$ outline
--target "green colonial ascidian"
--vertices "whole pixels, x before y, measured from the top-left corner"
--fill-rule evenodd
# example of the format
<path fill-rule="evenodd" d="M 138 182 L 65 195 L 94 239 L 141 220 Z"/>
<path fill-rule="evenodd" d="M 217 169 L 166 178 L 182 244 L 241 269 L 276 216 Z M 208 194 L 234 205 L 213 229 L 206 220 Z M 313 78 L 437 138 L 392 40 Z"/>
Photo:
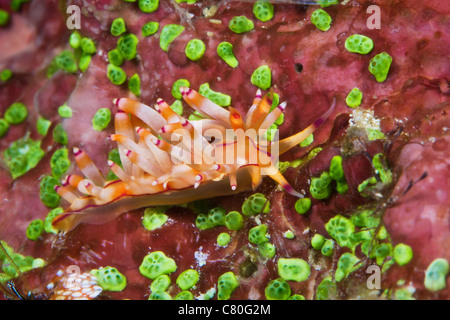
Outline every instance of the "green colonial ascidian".
<path fill-rule="evenodd" d="M 296 281 L 298 282 L 307 280 L 309 277 L 311 272 L 309 264 L 305 260 L 297 258 L 280 258 L 277 265 L 278 267 L 278 273 L 280 277 L 287 281 Z"/>
<path fill-rule="evenodd" d="M 325 228 L 330 236 L 342 247 L 351 247 L 351 240 L 350 236 L 355 232 L 355 226 L 350 219 L 346 218 L 341 215 L 337 215 L 331 219 L 325 224 Z"/>
<path fill-rule="evenodd" d="M 263 22 L 264 22 L 268 21 L 272 19 L 274 15 L 274 8 L 272 4 L 269 1 L 265 0 L 260 0 L 256 1 L 253 7 L 253 12 L 256 18 Z"/>
<path fill-rule="evenodd" d="M 123 64 L 124 60 L 124 59 L 120 51 L 116 48 L 108 52 L 108 59 L 110 63 L 111 64 L 115 66 L 119 67 Z"/>
<path fill-rule="evenodd" d="M 111 34 L 114 36 L 118 36 L 122 34 L 126 31 L 126 27 L 125 22 L 123 18 L 117 18 L 112 22 L 111 27 Z"/>
<path fill-rule="evenodd" d="M 269 213 L 270 211 L 270 201 L 266 198 L 264 194 L 260 193 L 255 193 L 248 198 L 243 202 L 242 209 L 242 213 L 246 216 L 251 216 L 256 215 L 262 213 Z"/>
<path fill-rule="evenodd" d="M 87 70 L 90 64 L 92 58 L 91 55 L 84 53 L 81 54 L 79 61 L 79 67 L 81 72 L 83 72 Z"/>
<path fill-rule="evenodd" d="M 312 13 L 311 17 L 311 21 L 316 27 L 318 29 L 322 31 L 326 31 L 330 29 L 332 20 L 328 13 L 322 9 L 317 9 Z"/>
<path fill-rule="evenodd" d="M 197 217 L 195 222 L 197 227 L 201 230 L 204 230 L 212 228 L 217 226 L 224 225 L 225 225 L 225 222 L 226 210 L 220 207 L 215 207 L 209 211 L 207 215 L 203 214 L 199 214 Z"/>
<path fill-rule="evenodd" d="M 9 23 L 10 19 L 10 15 L 7 11 L 0 9 L 0 27 L 6 26 Z"/>
<path fill-rule="evenodd" d="M 182 100 L 175 100 L 170 107 L 174 112 L 181 116 L 183 115 L 184 110 L 183 105 L 181 101 Z"/>
<path fill-rule="evenodd" d="M 134 34 L 128 34 L 120 37 L 117 43 L 117 48 L 122 55 L 124 59 L 129 60 L 127 61 L 131 60 L 136 57 L 137 53 L 137 49 L 138 39 Z"/>
<path fill-rule="evenodd" d="M 112 83 L 116 85 L 120 85 L 122 84 L 126 81 L 127 77 L 126 73 L 123 69 L 112 64 L 108 64 L 107 69 L 107 76 Z"/>
<path fill-rule="evenodd" d="M 9 69 L 5 69 L 0 72 L 0 80 L 1 82 L 5 82 L 9 80 L 12 76 L 13 74 L 11 70 Z"/>
<path fill-rule="evenodd" d="M 167 292 L 161 291 L 155 291 L 157 292 L 152 292 L 149 296 L 148 300 L 172 300 L 172 298 Z"/>
<path fill-rule="evenodd" d="M 194 298 L 193 294 L 189 291 L 182 291 L 175 296 L 174 300 L 194 300 Z"/>
<path fill-rule="evenodd" d="M 63 148 L 56 150 L 52 156 L 50 161 L 51 169 L 53 176 L 60 178 L 69 168 L 71 163 L 68 157 L 68 152 L 67 148 Z"/>
<path fill-rule="evenodd" d="M 28 111 L 26 107 L 23 103 L 17 102 L 11 105 L 6 111 L 4 115 L 4 119 L 10 124 L 18 124 L 22 123 L 26 119 L 28 115 Z"/>
<path fill-rule="evenodd" d="M 130 77 L 130 78 L 128 82 L 128 87 L 131 92 L 136 96 L 139 97 L 141 94 L 141 83 L 139 75 L 137 73 Z"/>
<path fill-rule="evenodd" d="M 56 208 L 55 208 L 50 211 L 49 212 L 44 220 L 44 231 L 48 233 L 58 234 L 57 233 L 59 232 L 57 230 L 53 228 L 52 222 L 55 217 L 64 212 L 63 208 L 59 207 L 58 207 Z"/>
<path fill-rule="evenodd" d="M 165 274 L 159 276 L 154 280 L 153 281 L 150 286 L 150 290 L 153 292 L 162 292 L 166 291 L 169 287 L 171 283 L 171 280 L 169 276 Z"/>
<path fill-rule="evenodd" d="M 231 103 L 231 97 L 228 95 L 218 92 L 215 91 L 211 89 L 208 83 L 205 83 L 199 86 L 199 93 L 207 98 L 216 104 L 223 107 L 229 106 Z"/>
<path fill-rule="evenodd" d="M 66 72 L 67 73 L 76 73 L 78 69 L 77 64 L 74 53 L 73 52 L 68 50 L 63 50 L 59 55 L 55 57 L 48 71 L 48 76 L 50 76 L 58 70 L 60 69 Z"/>
<path fill-rule="evenodd" d="M 109 124 L 111 120 L 111 113 L 110 109 L 106 108 L 100 108 L 96 113 L 93 118 L 92 121 L 92 125 L 95 131 L 101 131 L 105 129 Z"/>
<path fill-rule="evenodd" d="M 37 240 L 44 230 L 44 222 L 40 219 L 35 219 L 37 220 L 33 220 L 28 226 L 26 230 L 26 232 L 27 238 L 33 241 Z"/>
<path fill-rule="evenodd" d="M 138 0 L 138 5 L 141 11 L 145 13 L 149 13 L 153 12 L 157 10 L 159 5 L 159 0 Z"/>
<path fill-rule="evenodd" d="M 425 277 L 424 284 L 427 289 L 434 292 L 442 290 L 446 288 L 446 277 L 449 272 L 449 264 L 447 260 L 443 258 L 437 258 L 430 264 L 425 272 Z"/>
<path fill-rule="evenodd" d="M 3 153 L 4 160 L 11 174 L 13 179 L 15 179 L 23 175 L 35 167 L 44 156 L 45 152 L 40 148 L 41 142 L 32 140 L 29 136 L 26 136 L 13 142 Z"/>
<path fill-rule="evenodd" d="M 193 269 L 188 269 L 184 271 L 177 277 L 176 283 L 180 288 L 182 291 L 188 290 L 195 286 L 199 280 L 199 272 Z"/>
<path fill-rule="evenodd" d="M 342 254 L 338 261 L 337 268 L 335 275 L 335 278 L 336 282 L 339 282 L 345 278 L 351 273 L 362 266 L 362 264 L 359 264 L 360 259 L 353 254 L 348 252 L 347 252 L 343 254 Z"/>
<path fill-rule="evenodd" d="M 181 87 L 190 87 L 190 83 L 188 80 L 184 79 L 179 79 L 175 81 L 172 87 L 171 94 L 177 99 L 182 99 L 182 96 L 180 90 Z"/>
<path fill-rule="evenodd" d="M 233 292 L 238 286 L 239 282 L 234 273 L 230 271 L 223 274 L 219 277 L 218 282 L 218 290 L 217 299 L 220 300 L 228 300 Z"/>
<path fill-rule="evenodd" d="M 93 40 L 89 38 L 82 38 L 80 43 L 80 47 L 84 53 L 91 55 L 96 53 L 97 49 L 96 50 L 96 46 Z"/>
<path fill-rule="evenodd" d="M 168 218 L 168 216 L 164 213 L 168 207 L 164 206 L 160 206 L 156 207 L 150 207 L 145 210 L 142 222 L 142 223 L 146 230 L 152 231 L 161 227 L 167 222 Z"/>
<path fill-rule="evenodd" d="M 277 279 L 271 280 L 268 284 L 265 289 L 265 296 L 267 300 L 287 300 L 291 295 L 291 290 L 289 285 L 283 278 L 279 278 Z"/>
<path fill-rule="evenodd" d="M 246 17 L 244 16 L 235 16 L 230 20 L 229 25 L 230 30 L 236 33 L 242 33 L 250 31 L 254 29 L 254 23 Z"/>
<path fill-rule="evenodd" d="M 311 246 L 316 250 L 320 250 L 324 244 L 326 240 L 323 236 L 319 234 L 316 234 L 312 237 L 311 242 Z"/>
<path fill-rule="evenodd" d="M 355 34 L 346 39 L 345 43 L 345 47 L 349 52 L 362 54 L 366 54 L 370 53 L 373 48 L 374 44 L 371 38 L 368 37 L 363 35 Z"/>
<path fill-rule="evenodd" d="M 223 59 L 230 67 L 235 68 L 239 65 L 239 63 L 233 52 L 233 46 L 231 43 L 227 42 L 221 42 L 217 47 L 217 53 L 219 57 Z"/>
<path fill-rule="evenodd" d="M 45 176 L 41 179 L 40 184 L 40 198 L 44 205 L 51 208 L 56 208 L 59 204 L 60 200 L 60 196 L 59 195 L 55 190 L 55 186 L 59 186 L 59 180 L 52 176 Z"/>
<path fill-rule="evenodd" d="M 231 240 L 231 236 L 227 233 L 223 232 L 225 233 L 220 233 L 217 238 L 217 244 L 222 247 L 226 247 L 229 243 Z"/>
<path fill-rule="evenodd" d="M 197 61 L 198 60 L 204 55 L 206 48 L 206 47 L 203 41 L 199 39 L 191 39 L 187 44 L 185 49 L 185 53 L 188 58 L 193 61 Z"/>
<path fill-rule="evenodd" d="M 347 96 L 346 99 L 346 103 L 349 107 L 353 108 L 358 107 L 361 103 L 363 96 L 362 92 L 358 88 L 354 87 Z"/>
<path fill-rule="evenodd" d="M 74 49 L 78 49 L 80 47 L 81 43 L 82 37 L 78 31 L 74 31 L 69 38 L 69 42 L 70 46 Z"/>
<path fill-rule="evenodd" d="M 381 52 L 383 53 L 378 54 L 371 59 L 370 61 L 369 70 L 375 77 L 378 82 L 382 82 L 386 80 L 392 61 L 392 57 L 387 53 L 385 52 Z"/>
<path fill-rule="evenodd" d="M 39 116 L 36 124 L 36 128 L 38 133 L 43 136 L 46 136 L 47 132 L 51 125 L 51 121 L 50 121 L 46 119 L 41 116 Z"/>
<path fill-rule="evenodd" d="M 161 275 L 165 274 L 169 274 L 176 271 L 177 267 L 174 260 L 166 256 L 163 252 L 159 251 L 154 251 L 148 255 L 144 258 L 142 263 L 139 268 L 140 273 L 151 280 L 155 279 Z"/>
<path fill-rule="evenodd" d="M 54 141 L 63 145 L 67 145 L 68 141 L 68 137 L 62 125 L 63 124 L 57 124 L 54 129 L 53 132 L 53 139 Z"/>
<path fill-rule="evenodd" d="M 182 33 L 185 29 L 183 26 L 175 24 L 170 24 L 163 27 L 160 34 L 160 46 L 163 50 L 167 52 L 169 47 L 170 43 Z"/>
<path fill-rule="evenodd" d="M 154 21 L 150 21 L 152 22 L 149 22 L 144 25 L 143 26 L 141 30 L 143 38 L 154 34 L 159 30 L 159 23 Z"/>
<path fill-rule="evenodd" d="M 229 230 L 233 230 L 235 231 L 240 230 L 243 228 L 244 224 L 242 215 L 237 211 L 232 211 L 228 213 L 225 218 L 225 225 Z"/>
<path fill-rule="evenodd" d="M 329 174 L 328 172 L 323 172 L 320 177 L 314 177 L 311 179 L 310 192 L 312 197 L 316 199 L 326 199 L 330 197 L 332 191 L 331 184 L 332 179 Z"/>
<path fill-rule="evenodd" d="M 127 280 L 125 276 L 121 273 L 114 267 L 106 266 L 107 267 L 102 267 L 98 269 L 93 269 L 90 273 L 97 278 L 99 286 L 103 288 L 103 290 L 110 291 L 121 291 L 125 288 L 127 284 Z"/>
<path fill-rule="evenodd" d="M 58 114 L 63 118 L 71 118 L 73 113 L 72 114 L 72 110 L 66 103 L 58 108 Z"/>
<path fill-rule="evenodd" d="M 321 250 L 322 255 L 329 257 L 333 255 L 334 251 L 334 241 L 331 239 L 327 239 L 322 246 L 320 250 Z"/>
<path fill-rule="evenodd" d="M 9 123 L 4 119 L 0 119 L 0 138 L 4 136 L 5 136 L 9 129 Z"/>
<path fill-rule="evenodd" d="M 395 246 L 393 252 L 393 257 L 396 263 L 401 266 L 405 265 L 409 263 L 413 257 L 413 251 L 411 247 L 405 244 L 401 243 Z"/>
<path fill-rule="evenodd" d="M 264 224 L 254 227 L 249 230 L 248 238 L 249 242 L 255 244 L 260 245 L 269 241 L 269 239 L 267 236 L 268 226 Z"/>
<path fill-rule="evenodd" d="M 251 77 L 251 83 L 256 86 L 262 89 L 262 90 L 266 90 L 271 87 L 272 77 L 271 73 L 271 69 L 266 65 L 265 65 L 258 67 L 253 73 Z"/>
<path fill-rule="evenodd" d="M 263 243 L 258 245 L 258 251 L 261 255 L 263 258 L 267 258 L 271 259 L 275 256 L 276 250 L 275 246 L 272 243 L 266 242 Z"/>
<path fill-rule="evenodd" d="M 309 198 L 301 198 L 297 200 L 295 204 L 295 209 L 297 213 L 301 214 L 305 214 L 310 209 L 311 205 L 311 199 Z"/>

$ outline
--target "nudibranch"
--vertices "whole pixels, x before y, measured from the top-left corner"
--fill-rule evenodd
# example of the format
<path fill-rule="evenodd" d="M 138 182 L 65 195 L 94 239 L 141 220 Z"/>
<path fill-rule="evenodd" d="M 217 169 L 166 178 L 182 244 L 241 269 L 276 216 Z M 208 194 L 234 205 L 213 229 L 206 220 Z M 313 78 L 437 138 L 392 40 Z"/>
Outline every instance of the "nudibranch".
<path fill-rule="evenodd" d="M 298 197 L 303 197 L 286 180 L 277 168 L 278 156 L 297 145 L 307 137 L 328 118 L 334 109 L 335 101 L 327 112 L 304 130 L 285 139 L 268 141 L 264 137 L 266 132 L 284 111 L 287 103 L 282 103 L 272 109 L 273 92 L 269 92 L 263 95 L 259 89 L 245 118 L 233 107 L 224 108 L 219 106 L 190 88 L 182 87 L 180 91 L 185 102 L 205 118 L 200 120 L 190 121 L 174 112 L 166 102 L 159 98 L 153 108 L 128 98 L 121 98 L 113 101 L 118 108 L 115 118 L 115 134 L 110 136 L 111 140 L 117 142 L 122 167 L 111 161 L 107 163 L 119 179 L 112 181 L 107 181 L 88 155 L 78 148 L 74 148 L 74 158 L 84 176 L 73 174 L 64 178 L 61 185 L 55 188 L 58 194 L 71 205 L 53 220 L 54 229 L 64 232 L 70 231 L 81 223 L 99 224 L 109 222 L 124 212 L 148 206 L 181 204 L 196 200 L 233 194 L 254 189 L 260 184 L 264 175 L 270 176 L 288 193 Z"/>

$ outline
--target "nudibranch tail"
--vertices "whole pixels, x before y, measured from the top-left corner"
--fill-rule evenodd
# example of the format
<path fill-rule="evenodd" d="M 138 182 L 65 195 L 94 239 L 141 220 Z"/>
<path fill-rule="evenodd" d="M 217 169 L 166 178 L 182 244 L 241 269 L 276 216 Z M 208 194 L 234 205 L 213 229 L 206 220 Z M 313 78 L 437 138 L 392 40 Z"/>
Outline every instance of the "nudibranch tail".
<path fill-rule="evenodd" d="M 271 126 L 284 111 L 286 104 L 282 103 L 271 111 L 273 92 L 263 95 L 259 89 L 245 118 L 233 107 L 223 108 L 201 95 L 193 89 L 182 87 L 180 91 L 184 100 L 195 110 L 204 115 L 205 119 L 190 121 L 175 113 L 165 101 L 158 99 L 154 109 L 131 99 L 123 98 L 113 100 L 118 109 L 115 118 L 115 133 L 110 136 L 111 141 L 117 142 L 121 165 L 108 160 L 109 169 L 119 178 L 108 182 L 87 154 L 78 148 L 74 148 L 74 157 L 84 176 L 70 175 L 63 179 L 63 185 L 56 188 L 57 193 L 71 205 L 52 221 L 55 229 L 66 232 L 71 230 L 81 223 L 99 224 L 109 222 L 124 212 L 152 205 L 175 205 L 201 199 L 234 194 L 239 192 L 256 189 L 262 181 L 262 177 L 267 174 L 289 193 L 297 197 L 304 197 L 292 188 L 277 168 L 278 159 L 272 154 L 273 147 L 278 143 L 280 154 L 298 144 L 317 128 L 332 112 L 334 104 L 327 113 L 301 132 L 283 140 L 271 142 L 260 138 L 262 133 Z"/>

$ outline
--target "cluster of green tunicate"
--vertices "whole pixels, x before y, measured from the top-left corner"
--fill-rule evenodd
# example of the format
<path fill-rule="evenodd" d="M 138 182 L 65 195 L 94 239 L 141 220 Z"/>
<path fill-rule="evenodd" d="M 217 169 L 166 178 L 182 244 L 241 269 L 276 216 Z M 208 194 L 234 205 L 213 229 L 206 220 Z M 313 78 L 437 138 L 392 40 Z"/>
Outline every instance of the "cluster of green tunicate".
<path fill-rule="evenodd" d="M 73 112 L 71 108 L 66 103 L 62 105 L 58 108 L 58 114 L 63 118 L 71 118 L 73 114 Z"/>
<path fill-rule="evenodd" d="M 141 94 L 141 83 L 139 75 L 136 73 L 132 76 L 131 76 L 128 82 L 128 87 L 131 92 L 136 96 L 139 97 Z"/>
<path fill-rule="evenodd" d="M 137 49 L 138 39 L 134 34 L 127 34 L 120 37 L 117 43 L 117 48 L 122 55 L 124 59 L 129 60 L 131 60 L 136 57 L 137 53 Z"/>
<path fill-rule="evenodd" d="M 166 291 L 169 287 L 171 283 L 171 281 L 170 277 L 166 274 L 162 274 L 152 281 L 151 285 L 150 286 L 150 290 L 153 292 L 161 292 Z"/>
<path fill-rule="evenodd" d="M 82 38 L 80 43 L 80 47 L 83 52 L 87 54 L 92 54 L 96 53 L 97 49 L 95 44 L 93 40 L 89 38 L 83 37 L 85 38 Z"/>
<path fill-rule="evenodd" d="M 218 105 L 223 107 L 228 106 L 230 106 L 231 102 L 231 98 L 230 96 L 223 93 L 218 92 L 211 89 L 208 83 L 203 83 L 199 88 L 199 93 L 213 102 Z"/>
<path fill-rule="evenodd" d="M 185 29 L 183 26 L 175 24 L 168 24 L 170 25 L 165 25 L 162 29 L 160 35 L 160 46 L 166 53 L 171 42 L 181 34 Z"/>
<path fill-rule="evenodd" d="M 311 133 L 308 137 L 303 140 L 300 144 L 301 147 L 306 147 L 310 145 L 314 142 L 314 135 L 312 134 Z"/>
<path fill-rule="evenodd" d="M 126 27 L 125 22 L 123 18 L 117 18 L 115 19 L 114 19 L 111 25 L 110 31 L 113 36 L 118 36 L 122 34 L 126 31 Z"/>
<path fill-rule="evenodd" d="M 246 216 L 251 216 L 262 213 L 269 213 L 270 209 L 270 202 L 263 193 L 256 193 L 245 199 L 242 205 L 242 213 Z"/>
<path fill-rule="evenodd" d="M 44 260 L 30 256 L 25 256 L 18 253 L 4 241 L 0 241 L 0 245 L 5 249 L 0 251 L 0 280 L 1 282 L 9 280 L 18 276 L 20 271 L 23 273 L 35 268 L 42 268 L 45 264 Z"/>
<path fill-rule="evenodd" d="M 312 13 L 311 18 L 311 23 L 313 23 L 316 27 L 318 29 L 322 31 L 326 31 L 330 29 L 332 20 L 330 16 L 327 12 L 322 9 L 317 9 Z"/>
<path fill-rule="evenodd" d="M 47 75 L 51 76 L 54 73 L 59 70 L 62 70 L 68 73 L 76 73 L 78 69 L 77 63 L 73 52 L 68 50 L 64 50 L 58 55 L 54 58 L 52 65 L 50 65 L 50 73 Z"/>
<path fill-rule="evenodd" d="M 230 20 L 229 25 L 230 30 L 236 33 L 242 33 L 250 31 L 254 29 L 254 25 L 253 21 L 252 21 L 245 16 L 235 16 Z"/>
<path fill-rule="evenodd" d="M 443 258 L 437 258 L 430 264 L 425 272 L 425 277 L 424 284 L 427 289 L 434 292 L 442 290 L 446 288 L 446 277 L 449 272 L 449 264 L 447 260 Z"/>
<path fill-rule="evenodd" d="M 271 243 L 269 242 L 265 242 L 263 243 L 258 245 L 258 251 L 260 255 L 264 258 L 272 259 L 275 255 L 276 251 L 276 247 Z"/>
<path fill-rule="evenodd" d="M 157 10 L 159 6 L 159 0 L 138 0 L 138 5 L 141 11 L 145 13 L 149 13 L 153 12 Z"/>
<path fill-rule="evenodd" d="M 183 115 L 184 110 L 183 105 L 181 101 L 182 100 L 175 100 L 170 107 L 173 111 L 179 115 Z"/>
<path fill-rule="evenodd" d="M 234 273 L 230 271 L 223 274 L 219 277 L 218 282 L 218 288 L 217 299 L 220 300 L 228 300 L 233 292 L 238 286 L 239 282 Z"/>
<path fill-rule="evenodd" d="M 101 131 L 105 129 L 109 124 L 111 120 L 111 113 L 110 109 L 106 108 L 99 108 L 95 114 L 92 119 L 92 123 L 93 129 L 97 131 Z"/>
<path fill-rule="evenodd" d="M 45 137 L 51 125 L 51 121 L 48 120 L 41 116 L 39 116 L 37 121 L 36 124 L 36 129 L 39 134 Z"/>
<path fill-rule="evenodd" d="M 169 274 L 176 271 L 177 267 L 175 261 L 171 258 L 167 257 L 163 252 L 159 251 L 155 251 L 145 256 L 139 268 L 140 273 L 146 277 L 152 280 L 156 279 L 159 276 L 165 274 Z"/>
<path fill-rule="evenodd" d="M 63 148 L 56 150 L 53 154 L 51 158 L 50 163 L 52 174 L 54 176 L 58 178 L 60 178 L 69 168 L 71 163 L 68 156 L 68 152 L 67 148 Z"/>
<path fill-rule="evenodd" d="M 224 247 L 228 246 L 229 242 L 231 241 L 231 237 L 229 233 L 223 232 L 224 233 L 220 233 L 217 238 L 217 242 L 218 246 Z"/>
<path fill-rule="evenodd" d="M 193 269 L 188 269 L 184 271 L 177 277 L 176 283 L 180 288 L 181 290 L 185 291 L 190 289 L 196 285 L 199 280 L 200 277 L 199 272 Z"/>
<path fill-rule="evenodd" d="M 337 286 L 335 282 L 334 282 L 329 278 L 324 278 L 321 282 L 317 287 L 316 290 L 315 299 L 318 300 L 329 300 L 334 299 L 337 293 Z"/>
<path fill-rule="evenodd" d="M 9 22 L 10 20 L 10 16 L 9 12 L 6 11 L 2 9 L 0 9 L 0 27 L 6 26 Z"/>
<path fill-rule="evenodd" d="M 278 271 L 279 276 L 283 279 L 287 281 L 296 281 L 298 282 L 307 280 L 309 277 L 311 272 L 309 264 L 305 260 L 298 258 L 280 258 L 277 263 Z"/>
<path fill-rule="evenodd" d="M 158 206 L 156 207 L 151 207 L 147 208 L 144 212 L 144 215 L 142 221 L 143 226 L 148 230 L 152 231 L 161 227 L 167 222 L 168 218 L 169 217 L 165 214 L 166 210 L 170 207 L 166 206 Z"/>
<path fill-rule="evenodd" d="M 224 225 L 225 225 L 225 217 L 227 213 L 225 209 L 221 207 L 215 207 L 208 212 L 208 214 L 199 214 L 197 217 L 195 222 L 197 227 L 202 230 L 209 229 L 217 226 Z"/>
<path fill-rule="evenodd" d="M 112 83 L 116 85 L 120 85 L 124 83 L 127 79 L 127 76 L 124 70 L 121 68 L 112 64 L 108 64 L 107 69 L 107 76 Z"/>
<path fill-rule="evenodd" d="M 274 8 L 272 4 L 267 0 L 260 0 L 256 1 L 253 7 L 253 12 L 256 18 L 264 22 L 268 21 L 272 19 L 274 15 Z"/>
<path fill-rule="evenodd" d="M 175 300 L 194 300 L 194 296 L 193 296 L 192 292 L 188 291 L 182 291 L 176 295 L 174 299 Z"/>
<path fill-rule="evenodd" d="M 326 239 L 321 248 L 320 249 L 322 255 L 326 257 L 330 257 L 333 255 L 335 247 L 335 242 L 331 239 Z"/>
<path fill-rule="evenodd" d="M 405 244 L 401 243 L 395 246 L 393 252 L 393 257 L 396 263 L 401 266 L 405 265 L 409 263 L 413 257 L 413 251 L 411 247 Z"/>
<path fill-rule="evenodd" d="M 354 108 L 360 105 L 363 97 L 363 95 L 359 88 L 353 88 L 347 96 L 346 99 L 346 103 L 349 107 Z"/>
<path fill-rule="evenodd" d="M 97 278 L 98 284 L 103 290 L 110 291 L 121 291 L 125 288 L 127 284 L 127 280 L 125 276 L 121 273 L 114 267 L 106 266 L 107 267 L 102 267 L 98 269 L 93 269 L 90 273 Z"/>
<path fill-rule="evenodd" d="M 0 73 L 0 81 L 3 82 L 3 83 L 8 81 L 13 76 L 13 72 L 9 69 L 3 69 Z"/>
<path fill-rule="evenodd" d="M 315 234 L 312 238 L 311 241 L 311 245 L 314 249 L 319 250 L 321 249 L 326 240 L 325 237 L 319 234 Z"/>
<path fill-rule="evenodd" d="M 230 211 L 225 217 L 225 225 L 228 229 L 237 231 L 242 229 L 244 225 L 244 220 L 241 214 L 237 211 Z"/>
<path fill-rule="evenodd" d="M 52 176 L 45 176 L 41 179 L 40 184 L 40 198 L 41 200 L 47 207 L 54 208 L 58 206 L 60 201 L 60 197 L 59 195 L 55 190 L 55 186 L 59 185 L 59 183 L 58 179 Z"/>
<path fill-rule="evenodd" d="M 373 48 L 374 44 L 371 38 L 368 37 L 363 35 L 357 34 L 355 34 L 348 37 L 345 42 L 345 47 L 349 52 L 363 54 L 368 54 Z"/>
<path fill-rule="evenodd" d="M 311 196 L 316 199 L 325 199 L 329 198 L 332 192 L 332 188 L 331 184 L 332 180 L 328 172 L 324 172 L 319 176 L 321 177 L 314 177 L 311 179 L 310 192 Z"/>
<path fill-rule="evenodd" d="M 350 237 L 355 230 L 355 227 L 351 220 L 341 215 L 337 215 L 331 219 L 325 224 L 325 228 L 330 236 L 342 247 L 348 246 L 350 242 Z"/>
<path fill-rule="evenodd" d="M 9 129 L 9 123 L 4 119 L 0 119 L 0 138 L 4 136 L 5 136 Z"/>
<path fill-rule="evenodd" d="M 155 34 L 159 29 L 159 22 L 152 21 L 143 25 L 143 26 L 141 29 L 142 36 L 145 37 Z"/>
<path fill-rule="evenodd" d="M 171 94 L 172 92 L 173 97 L 175 97 L 177 99 L 182 99 L 182 96 L 180 90 L 181 87 L 190 87 L 190 83 L 188 80 L 184 79 L 179 79 L 175 81 L 172 87 Z"/>
<path fill-rule="evenodd" d="M 267 300 L 287 300 L 291 295 L 291 290 L 289 284 L 282 278 L 276 278 L 278 279 L 271 280 L 268 284 L 265 289 L 265 296 Z"/>
<path fill-rule="evenodd" d="M 370 60 L 369 69 L 370 73 L 372 73 L 375 77 L 378 82 L 382 82 L 386 80 L 392 61 L 392 57 L 387 53 L 383 52 L 375 56 Z"/>
<path fill-rule="evenodd" d="M 11 143 L 9 147 L 3 151 L 3 156 L 5 163 L 14 179 L 19 177 L 23 175 L 27 172 L 35 167 L 43 157 L 45 155 L 44 151 L 40 148 L 41 142 L 31 139 L 28 135 Z"/>
<path fill-rule="evenodd" d="M 239 63 L 233 51 L 233 46 L 231 43 L 227 42 L 221 42 L 217 47 L 217 53 L 219 57 L 223 59 L 230 67 L 235 68 L 239 65 Z"/>
<path fill-rule="evenodd" d="M 338 155 L 337 155 L 332 158 L 332 159 L 330 163 L 330 167 L 329 172 L 330 176 L 336 183 L 336 190 L 337 190 L 339 194 L 345 194 L 348 190 L 348 185 L 346 181 L 344 170 L 342 164 L 342 157 Z"/>
<path fill-rule="evenodd" d="M 268 227 L 266 224 L 262 224 L 254 227 L 249 230 L 248 238 L 249 242 L 255 244 L 259 245 L 265 243 L 269 241 L 269 239 L 267 236 Z"/>
<path fill-rule="evenodd" d="M 337 265 L 337 267 L 335 275 L 335 279 L 338 283 L 339 282 L 349 275 L 349 274 L 353 272 L 362 266 L 363 265 L 358 262 L 361 260 L 352 253 L 347 252 L 343 254 L 342 254 L 339 259 Z"/>
<path fill-rule="evenodd" d="M 33 241 L 37 240 L 40 236 L 44 230 L 44 222 L 40 219 L 36 219 L 32 221 L 31 221 L 28 226 L 26 230 L 26 232 L 27 238 Z"/>
<path fill-rule="evenodd" d="M 62 145 L 67 145 L 68 141 L 68 137 L 66 132 L 62 125 L 63 124 L 58 124 L 54 127 L 53 132 L 53 140 L 58 143 Z"/>
<path fill-rule="evenodd" d="M 80 48 L 81 41 L 82 37 L 80 33 L 77 31 L 73 31 L 75 32 L 72 32 L 69 38 L 69 44 L 73 49 L 77 49 Z"/>
<path fill-rule="evenodd" d="M 19 124 L 23 122 L 27 118 L 28 112 L 27 108 L 24 104 L 20 102 L 15 102 L 17 103 L 14 103 L 5 111 L 4 118 L 9 124 Z"/>
<path fill-rule="evenodd" d="M 193 61 L 197 61 L 198 60 L 204 55 L 206 48 L 206 47 L 203 41 L 199 39 L 191 39 L 187 44 L 185 49 L 185 53 L 188 58 Z"/>
<path fill-rule="evenodd" d="M 123 64 L 124 60 L 123 56 L 117 48 L 114 49 L 108 52 L 108 59 L 110 63 L 111 64 L 117 67 L 119 67 Z"/>
<path fill-rule="evenodd" d="M 305 214 L 310 209 L 311 205 L 311 199 L 309 198 L 301 198 L 297 200 L 294 207 L 297 213 L 301 214 Z"/>
<path fill-rule="evenodd" d="M 46 233 L 50 233 L 57 234 L 57 230 L 53 228 L 52 222 L 55 217 L 64 212 L 63 208 L 59 207 L 58 207 L 49 211 L 49 212 L 45 218 L 44 221 L 44 230 Z"/>
<path fill-rule="evenodd" d="M 272 79 L 271 69 L 266 65 L 264 65 L 259 67 L 252 73 L 251 78 L 251 83 L 259 88 L 263 89 L 261 90 L 266 90 L 270 88 L 271 87 Z"/>

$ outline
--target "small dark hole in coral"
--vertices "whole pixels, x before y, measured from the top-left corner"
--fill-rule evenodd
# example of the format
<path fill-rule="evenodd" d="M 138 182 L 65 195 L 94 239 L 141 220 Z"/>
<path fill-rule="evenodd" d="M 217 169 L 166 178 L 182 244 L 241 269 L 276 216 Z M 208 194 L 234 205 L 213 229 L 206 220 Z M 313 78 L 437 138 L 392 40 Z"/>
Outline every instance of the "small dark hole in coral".
<path fill-rule="evenodd" d="M 303 69 L 303 65 L 300 63 L 295 63 L 295 70 L 297 73 L 301 73 Z"/>

